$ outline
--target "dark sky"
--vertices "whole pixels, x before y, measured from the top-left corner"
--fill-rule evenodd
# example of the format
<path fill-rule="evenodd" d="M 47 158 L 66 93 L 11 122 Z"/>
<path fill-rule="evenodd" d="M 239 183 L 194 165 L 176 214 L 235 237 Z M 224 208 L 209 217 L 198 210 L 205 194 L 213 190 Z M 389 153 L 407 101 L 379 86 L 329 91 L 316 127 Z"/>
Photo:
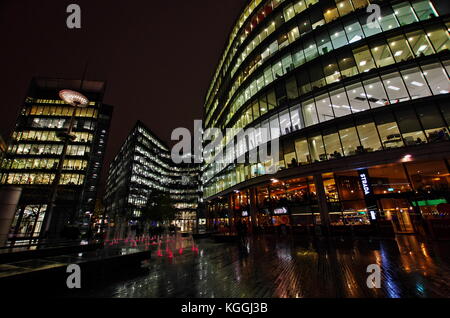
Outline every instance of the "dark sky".
<path fill-rule="evenodd" d="M 161 138 L 169 143 L 172 130 L 177 127 L 193 128 L 193 119 L 201 119 L 203 100 L 211 78 L 226 42 L 228 35 L 246 0 L 126 0 L 0 0 L 0 48 L 1 74 L 0 79 L 1 95 L 0 132 L 6 139 L 10 133 L 32 76 L 71 78 L 81 78 L 87 59 L 89 63 L 86 79 L 107 80 L 107 89 L 104 102 L 115 106 L 105 165 L 114 157 L 136 120 L 140 119 Z M 81 6 L 82 28 L 69 30 L 66 26 L 66 7 L 73 2 Z"/>

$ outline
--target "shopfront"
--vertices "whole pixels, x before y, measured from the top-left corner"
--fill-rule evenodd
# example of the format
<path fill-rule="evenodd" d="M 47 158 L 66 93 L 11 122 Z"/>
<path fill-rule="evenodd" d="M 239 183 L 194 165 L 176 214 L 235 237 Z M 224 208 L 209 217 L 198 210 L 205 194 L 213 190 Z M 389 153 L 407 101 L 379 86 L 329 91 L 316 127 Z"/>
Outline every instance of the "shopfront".
<path fill-rule="evenodd" d="M 324 216 L 328 218 L 327 222 L 335 233 L 355 231 L 371 233 L 409 234 L 436 235 L 443 236 L 442 224 L 450 220 L 450 215 L 447 211 L 450 201 L 450 183 L 449 164 L 447 160 L 422 161 L 413 161 L 408 156 L 396 163 L 372 166 L 356 169 L 321 173 L 320 178 L 309 176 L 281 179 L 272 178 L 269 182 L 244 190 L 236 190 L 227 197 L 218 200 L 215 206 L 216 212 L 214 222 L 225 223 L 231 228 L 236 219 L 240 219 L 249 224 L 264 228 L 279 226 L 283 224 L 294 229 L 309 228 L 319 225 L 325 225 Z M 317 185 L 323 188 L 324 192 L 318 191 Z M 321 200 L 325 202 L 325 206 L 319 204 Z M 252 215 L 256 222 L 251 222 Z"/>

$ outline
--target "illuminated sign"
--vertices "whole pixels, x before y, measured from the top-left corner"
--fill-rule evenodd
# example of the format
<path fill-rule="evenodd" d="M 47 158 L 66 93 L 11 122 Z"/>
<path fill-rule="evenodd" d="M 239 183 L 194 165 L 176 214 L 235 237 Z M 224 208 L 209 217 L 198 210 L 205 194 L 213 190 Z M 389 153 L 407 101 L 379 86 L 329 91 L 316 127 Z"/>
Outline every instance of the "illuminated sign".
<path fill-rule="evenodd" d="M 370 211 L 370 215 L 372 220 L 376 220 L 376 215 L 375 211 Z"/>
<path fill-rule="evenodd" d="M 206 218 L 200 218 L 198 219 L 199 225 L 205 225 L 206 223 Z"/>
<path fill-rule="evenodd" d="M 284 207 L 280 207 L 282 208 L 275 208 L 274 210 L 274 214 L 276 215 L 287 214 L 288 212 L 286 208 Z"/>
<path fill-rule="evenodd" d="M 248 215 L 248 211 L 242 211 L 242 217 L 247 217 Z"/>
<path fill-rule="evenodd" d="M 361 173 L 359 174 L 362 186 L 364 193 L 365 197 L 366 196 L 371 194 L 371 191 L 367 174 L 363 172 L 359 172 Z"/>

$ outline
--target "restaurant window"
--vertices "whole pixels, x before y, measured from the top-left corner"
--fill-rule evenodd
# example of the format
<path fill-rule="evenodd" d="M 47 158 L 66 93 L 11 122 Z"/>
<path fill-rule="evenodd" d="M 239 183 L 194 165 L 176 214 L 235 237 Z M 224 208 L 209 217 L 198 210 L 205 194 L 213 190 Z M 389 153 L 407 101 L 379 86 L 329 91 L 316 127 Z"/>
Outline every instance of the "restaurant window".
<path fill-rule="evenodd" d="M 308 143 L 306 138 L 302 138 L 295 140 L 295 148 L 297 156 L 298 163 L 301 164 L 307 164 L 312 162 L 311 157 L 309 153 Z"/>
<path fill-rule="evenodd" d="M 399 129 L 395 120 L 392 113 L 387 112 L 382 114 L 378 114 L 375 116 L 375 120 L 382 143 L 384 149 L 388 149 L 400 147 L 404 146 L 402 138 Z"/>
<path fill-rule="evenodd" d="M 366 44 L 365 46 L 357 48 L 353 50 L 353 54 L 355 59 L 356 64 L 360 73 L 366 72 L 372 69 L 376 68 L 375 63 L 370 52 L 369 48 Z"/>
<path fill-rule="evenodd" d="M 322 174 L 323 184 L 327 203 L 330 214 L 330 220 L 332 224 L 336 222 L 340 219 L 341 213 L 341 205 L 339 199 L 336 183 L 334 178 L 333 173 L 326 173 Z M 332 213 L 334 212 L 340 212 L 338 213 Z"/>
<path fill-rule="evenodd" d="M 388 46 L 385 42 L 377 41 L 371 45 L 371 51 L 374 59 L 377 65 L 378 68 L 383 67 L 394 63 L 394 59 L 393 58 L 390 50 Z"/>
<path fill-rule="evenodd" d="M 383 165 L 371 167 L 368 170 L 369 177 L 373 190 L 374 194 L 378 194 L 397 193 L 407 192 L 411 191 L 411 187 L 402 164 L 390 164 L 388 165 Z"/>
<path fill-rule="evenodd" d="M 369 106 L 367 98 L 364 90 L 362 84 L 358 82 L 357 84 L 347 86 L 346 88 L 348 96 L 351 106 L 352 112 L 355 113 L 367 110 L 369 109 Z"/>
<path fill-rule="evenodd" d="M 360 144 L 358 136 L 356 129 L 353 125 L 346 125 L 342 127 L 340 127 L 339 133 L 341 141 L 345 156 L 351 156 L 357 154 L 360 148 Z"/>
<path fill-rule="evenodd" d="M 444 69 L 440 63 L 432 63 L 434 64 L 422 65 L 423 74 L 427 80 L 428 84 L 432 91 L 434 95 L 444 94 L 448 94 L 450 91 L 450 80 L 445 69 Z"/>
<path fill-rule="evenodd" d="M 430 142 L 449 140 L 448 130 L 440 113 L 438 109 L 435 105 L 424 104 L 416 107 L 416 108 L 421 124 L 425 131 L 427 137 Z"/>
<path fill-rule="evenodd" d="M 336 49 L 348 44 L 348 41 L 344 30 L 342 26 L 343 25 L 338 24 L 329 30 L 330 34 L 332 43 L 334 48 Z"/>
<path fill-rule="evenodd" d="M 411 24 L 418 21 L 418 19 L 414 11 L 410 5 L 409 2 L 402 2 L 398 4 L 395 4 L 392 6 L 394 10 L 396 16 L 402 26 L 405 25 Z"/>
<path fill-rule="evenodd" d="M 302 108 L 303 116 L 305 123 L 306 127 L 314 125 L 318 123 L 317 113 L 316 110 L 314 100 L 311 99 L 306 101 L 302 103 Z"/>
<path fill-rule="evenodd" d="M 417 31 L 406 33 L 406 37 L 411 48 L 414 53 L 417 57 L 429 55 L 434 53 L 434 51 L 428 37 L 427 38 L 426 34 L 421 30 Z"/>
<path fill-rule="evenodd" d="M 343 171 L 339 172 L 335 172 L 334 176 L 339 192 L 339 196 L 342 201 L 358 201 L 364 198 L 363 192 L 360 184 L 358 172 L 356 171 Z"/>
<path fill-rule="evenodd" d="M 345 116 L 351 114 L 350 104 L 347 98 L 347 95 L 343 87 L 338 89 L 334 90 L 330 93 L 331 102 L 331 106 L 333 109 L 334 113 L 336 117 L 340 117 Z"/>
<path fill-rule="evenodd" d="M 341 144 L 339 139 L 339 135 L 336 129 L 330 129 L 323 132 L 323 140 L 325 145 L 325 149 L 327 154 L 328 159 L 334 159 L 341 158 L 343 155 Z"/>
<path fill-rule="evenodd" d="M 367 99 L 369 103 L 371 108 L 375 108 L 387 105 L 389 105 L 389 104 L 385 90 L 383 85 L 379 77 L 374 78 L 370 79 L 363 82 L 367 96 Z"/>
<path fill-rule="evenodd" d="M 438 161 L 416 162 L 406 163 L 406 167 L 411 180 L 413 186 L 416 191 L 439 191 L 446 192 L 450 190 L 449 188 L 450 180 L 449 172 L 443 160 Z"/>
<path fill-rule="evenodd" d="M 394 104 L 408 100 L 409 100 L 408 92 L 405 87 L 403 81 L 398 72 L 387 74 L 382 76 L 382 80 L 387 92 L 389 99 L 390 104 Z"/>
<path fill-rule="evenodd" d="M 315 136 L 311 137 L 308 138 L 308 142 L 310 154 L 313 161 L 314 162 L 324 161 L 327 160 L 326 154 L 325 153 L 325 149 L 323 144 L 322 135 L 320 134 Z"/>
<path fill-rule="evenodd" d="M 322 122 L 329 120 L 334 119 L 334 116 L 333 109 L 331 106 L 331 102 L 329 97 L 328 94 L 323 94 L 325 95 L 318 96 L 317 95 L 315 99 L 317 112 L 318 114 L 319 121 Z"/>
<path fill-rule="evenodd" d="M 382 150 L 382 148 L 377 129 L 374 123 L 369 119 L 362 119 L 357 121 L 357 128 L 362 148 L 359 148 L 361 152 L 370 152 L 375 151 Z"/>
<path fill-rule="evenodd" d="M 431 92 L 426 81 L 425 80 L 423 75 L 419 68 L 409 68 L 411 69 L 402 70 L 401 73 L 403 77 L 405 83 L 412 99 L 422 98 L 431 95 Z"/>
<path fill-rule="evenodd" d="M 395 37 L 388 39 L 388 41 L 389 45 L 396 61 L 397 62 L 401 62 L 406 61 L 413 58 L 413 55 L 406 40 L 403 35 Z"/>
<path fill-rule="evenodd" d="M 406 110 L 396 111 L 395 114 L 397 118 L 398 124 L 399 129 L 402 134 L 405 144 L 405 145 L 409 146 L 414 145 L 418 145 L 426 142 L 426 138 L 423 132 L 414 110 L 410 109 Z"/>

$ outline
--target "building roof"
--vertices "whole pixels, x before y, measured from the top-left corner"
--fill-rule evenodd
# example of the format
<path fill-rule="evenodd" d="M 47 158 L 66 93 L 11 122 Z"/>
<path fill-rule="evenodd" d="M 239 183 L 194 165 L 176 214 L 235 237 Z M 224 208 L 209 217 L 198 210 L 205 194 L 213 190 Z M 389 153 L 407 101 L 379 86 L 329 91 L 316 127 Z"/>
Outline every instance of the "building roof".
<path fill-rule="evenodd" d="M 81 90 L 81 91 L 97 93 L 102 93 L 105 91 L 106 83 L 105 81 L 90 80 L 72 79 L 49 78 L 39 77 L 34 77 L 33 82 L 37 88 L 44 89 L 49 89 L 53 90 L 66 89 Z"/>

